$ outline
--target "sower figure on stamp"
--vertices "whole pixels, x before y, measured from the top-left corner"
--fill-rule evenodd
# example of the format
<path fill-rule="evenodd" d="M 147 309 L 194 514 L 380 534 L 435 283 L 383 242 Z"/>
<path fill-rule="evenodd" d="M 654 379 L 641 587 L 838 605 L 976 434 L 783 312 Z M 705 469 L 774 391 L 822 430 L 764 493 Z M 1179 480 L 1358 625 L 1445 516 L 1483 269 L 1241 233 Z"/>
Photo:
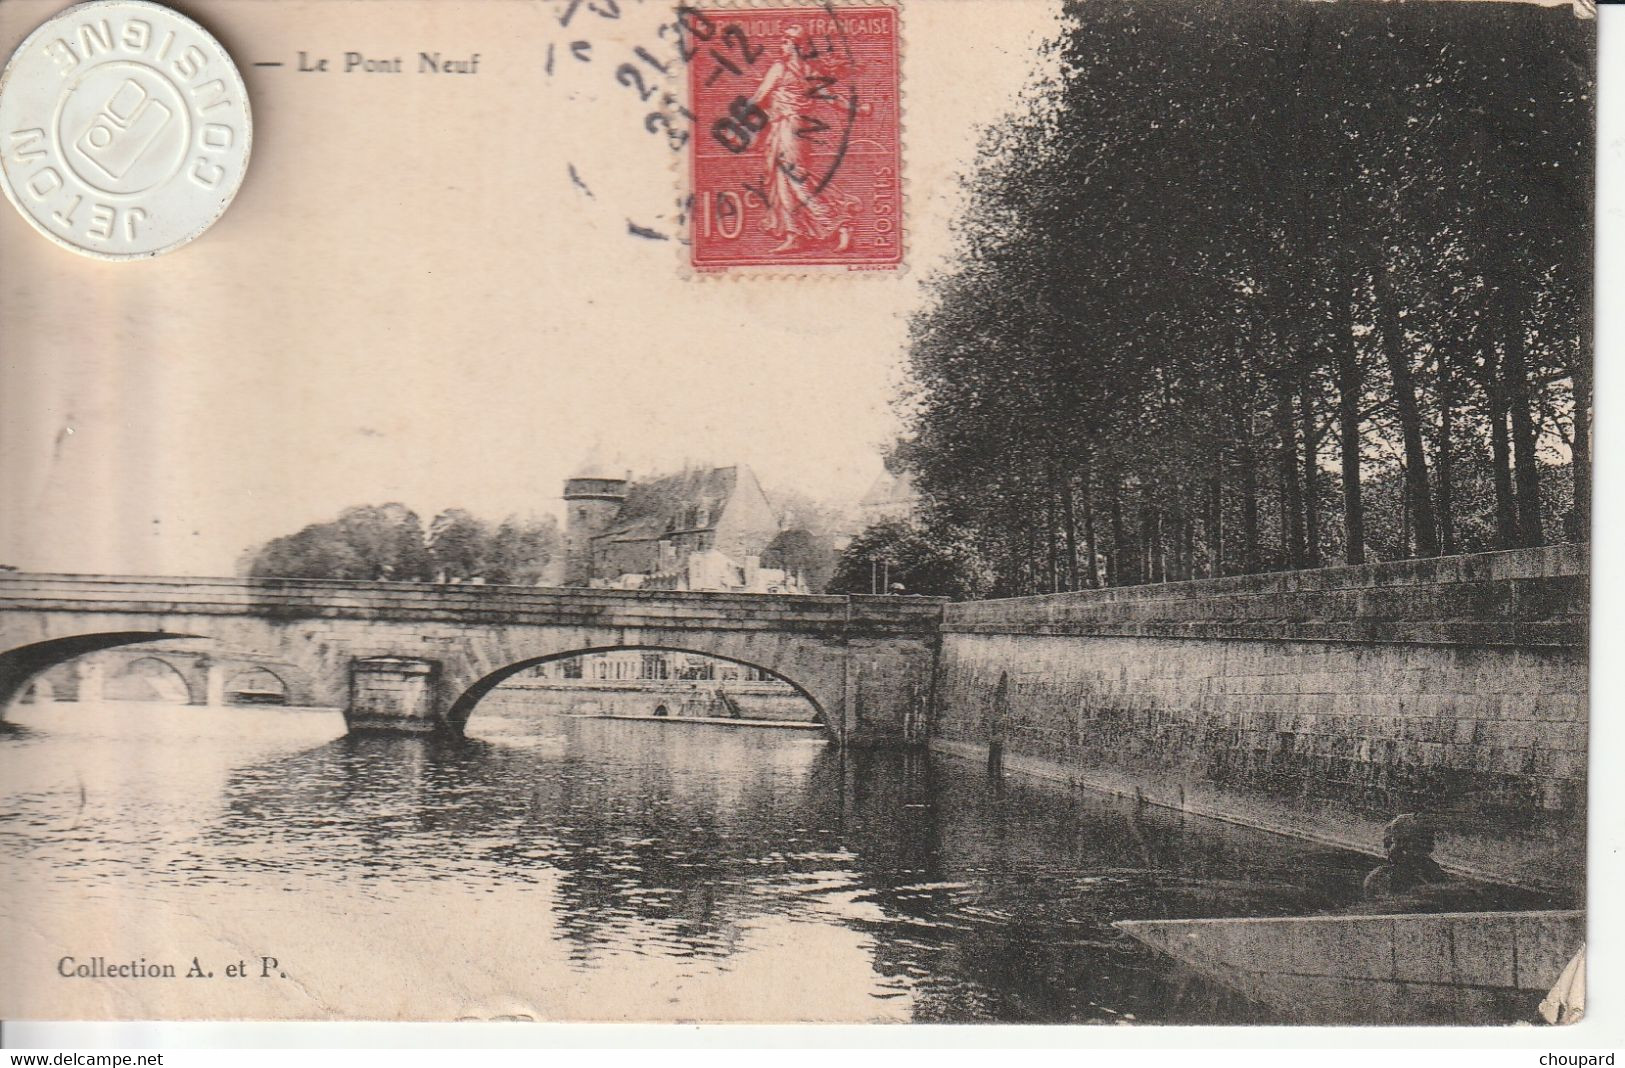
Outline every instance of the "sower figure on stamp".
<path fill-rule="evenodd" d="M 833 82 L 826 72 L 816 69 L 798 46 L 804 30 L 793 24 L 785 29 L 780 59 L 773 63 L 749 101 L 768 117 L 764 137 L 766 160 L 764 187 L 767 197 L 763 231 L 784 238 L 772 253 L 790 252 L 801 238 L 820 241 L 836 236 L 836 252 L 844 251 L 851 245 L 851 221 L 862 205 L 858 198 L 834 189 L 829 176 L 815 177 L 807 165 L 808 145 L 802 116 L 820 104 L 842 105 L 819 88 Z"/>

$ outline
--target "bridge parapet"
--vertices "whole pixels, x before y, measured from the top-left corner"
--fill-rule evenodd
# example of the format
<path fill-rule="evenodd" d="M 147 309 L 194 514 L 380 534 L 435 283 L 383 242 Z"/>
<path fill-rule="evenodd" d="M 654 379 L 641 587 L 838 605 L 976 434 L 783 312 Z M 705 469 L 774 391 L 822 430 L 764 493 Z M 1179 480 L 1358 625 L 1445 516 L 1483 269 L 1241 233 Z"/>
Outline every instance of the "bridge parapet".
<path fill-rule="evenodd" d="M 690 628 L 842 633 L 934 635 L 941 620 L 942 598 L 826 595 L 778 595 L 528 587 L 517 586 L 265 579 L 157 578 L 0 572 L 0 610 L 236 615 L 283 619 L 331 619 L 521 625 Z"/>

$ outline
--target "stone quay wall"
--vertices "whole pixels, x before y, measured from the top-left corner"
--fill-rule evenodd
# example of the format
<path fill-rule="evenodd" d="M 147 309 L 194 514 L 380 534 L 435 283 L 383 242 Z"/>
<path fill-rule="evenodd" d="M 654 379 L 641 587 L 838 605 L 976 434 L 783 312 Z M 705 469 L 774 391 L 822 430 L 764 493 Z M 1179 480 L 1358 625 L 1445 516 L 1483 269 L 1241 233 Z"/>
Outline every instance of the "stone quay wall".
<path fill-rule="evenodd" d="M 1403 810 L 1434 813 L 1440 825 L 1439 861 L 1460 874 L 1572 892 L 1583 886 L 1586 800 L 1588 560 L 1584 546 L 1546 548 L 947 605 L 929 734 L 933 748 L 979 759 L 998 754 L 1004 768 L 1359 850 L 1379 853 L 1382 823 Z"/>
<path fill-rule="evenodd" d="M 816 722 L 817 711 L 809 701 L 787 684 L 768 682 L 720 682 L 704 680 L 511 680 L 484 697 L 482 705 L 492 705 L 509 714 L 523 715 L 527 713 L 648 716 L 662 714 L 677 718 L 734 718 L 801 723 Z"/>

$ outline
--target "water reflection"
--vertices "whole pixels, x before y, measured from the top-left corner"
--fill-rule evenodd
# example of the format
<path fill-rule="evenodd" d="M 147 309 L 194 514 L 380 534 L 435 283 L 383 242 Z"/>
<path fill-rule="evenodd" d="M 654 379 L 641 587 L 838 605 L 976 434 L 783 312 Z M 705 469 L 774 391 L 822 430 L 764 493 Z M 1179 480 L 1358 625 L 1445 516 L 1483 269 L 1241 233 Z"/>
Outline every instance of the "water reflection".
<path fill-rule="evenodd" d="M 207 887 L 222 914 L 238 907 L 240 889 L 278 887 L 337 915 L 380 909 L 411 924 L 449 913 L 470 916 L 481 940 L 527 948 L 501 975 L 545 1005 L 544 991 L 612 989 L 630 1018 L 715 1017 L 721 1001 L 763 1018 L 888 1018 L 928 1020 L 1235 1022 L 1266 1017 L 1237 999 L 1177 972 L 1110 926 L 1115 919 L 1304 914 L 1353 903 L 1369 859 L 1100 796 L 1062 793 L 1013 779 L 990 781 L 980 766 L 911 753 L 840 752 L 803 733 L 671 723 L 476 715 L 466 740 L 330 736 L 336 725 L 317 714 L 246 708 L 133 722 L 110 715 L 55 718 L 43 710 L 0 737 L 6 800 L 0 852 L 64 880 L 121 887 Z M 448 946 L 439 970 L 457 984 L 457 948 Z M 797 991 L 774 1001 L 774 985 Z"/>

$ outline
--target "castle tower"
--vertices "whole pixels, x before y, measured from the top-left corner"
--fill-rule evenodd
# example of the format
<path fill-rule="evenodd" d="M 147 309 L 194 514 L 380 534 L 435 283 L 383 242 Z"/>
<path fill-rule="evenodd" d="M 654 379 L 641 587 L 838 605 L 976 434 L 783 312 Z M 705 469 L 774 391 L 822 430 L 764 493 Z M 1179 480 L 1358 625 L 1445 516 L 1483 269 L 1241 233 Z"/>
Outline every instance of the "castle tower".
<path fill-rule="evenodd" d="M 609 465 L 594 458 L 583 465 L 576 474 L 566 479 L 562 496 L 566 504 L 564 586 L 587 586 L 592 578 L 591 538 L 609 528 L 620 513 L 631 472 L 612 473 Z"/>

